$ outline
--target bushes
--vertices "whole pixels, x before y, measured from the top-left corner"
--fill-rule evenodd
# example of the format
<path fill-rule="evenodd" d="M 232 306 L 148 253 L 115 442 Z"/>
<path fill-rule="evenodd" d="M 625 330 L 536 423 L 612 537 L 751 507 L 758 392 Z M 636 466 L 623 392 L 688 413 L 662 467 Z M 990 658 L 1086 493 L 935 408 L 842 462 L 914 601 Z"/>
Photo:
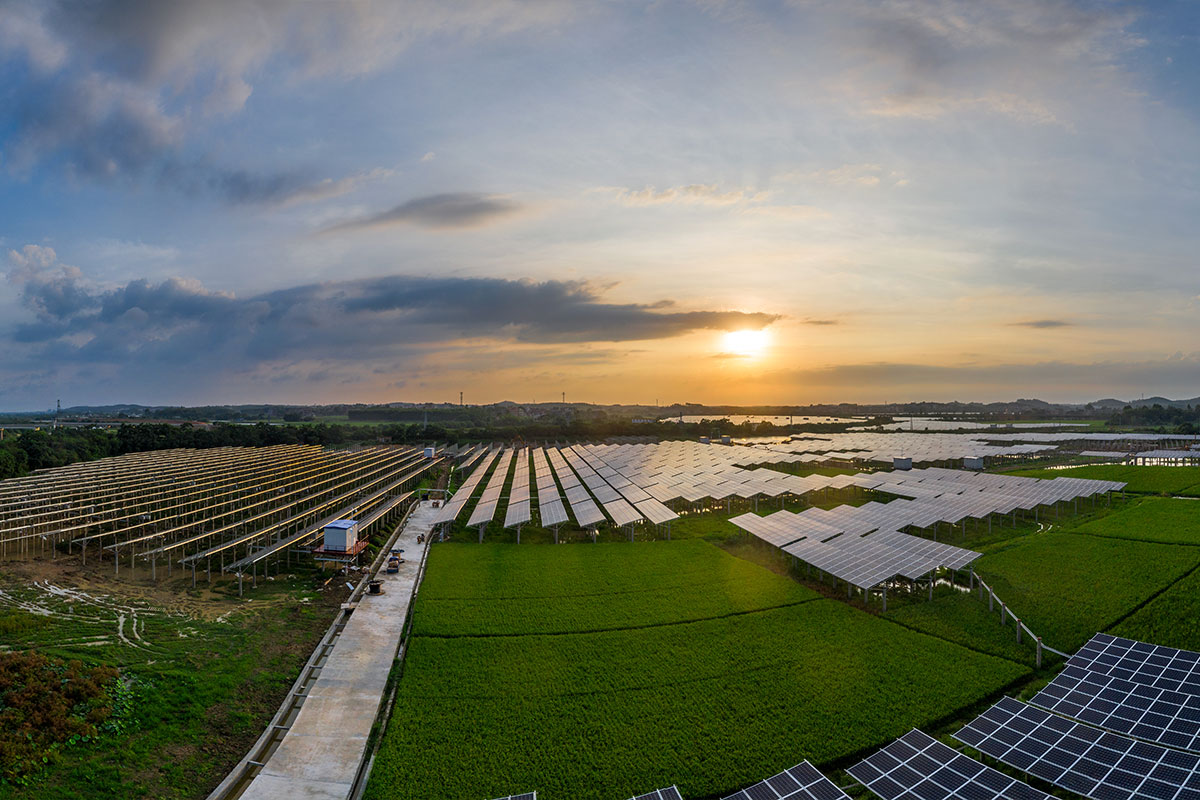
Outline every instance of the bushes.
<path fill-rule="evenodd" d="M 66 662 L 34 653 L 0 653 L 0 768 L 4 782 L 20 782 L 49 762 L 60 747 L 90 740 L 97 735 L 97 727 L 107 722 L 113 713 L 111 692 L 115 687 L 118 675 L 116 668 L 105 666 L 84 667 L 77 661 Z"/>

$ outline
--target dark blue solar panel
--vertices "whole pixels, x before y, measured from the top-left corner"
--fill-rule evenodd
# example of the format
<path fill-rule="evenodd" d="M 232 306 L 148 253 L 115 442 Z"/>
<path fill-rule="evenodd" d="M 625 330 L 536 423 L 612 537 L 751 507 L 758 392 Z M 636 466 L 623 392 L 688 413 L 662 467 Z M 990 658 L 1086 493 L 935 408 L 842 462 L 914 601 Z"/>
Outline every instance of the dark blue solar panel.
<path fill-rule="evenodd" d="M 724 798 L 727 800 L 849 800 L 846 794 L 808 762 L 805 761 L 796 766 Z"/>
<path fill-rule="evenodd" d="M 851 775 L 884 800 L 1000 800 L 1051 800 L 1048 795 L 960 753 L 917 730 L 913 730 L 899 739 L 848 770 Z"/>
<path fill-rule="evenodd" d="M 1181 790 L 1200 789 L 1200 756 L 1164 748 L 1076 723 L 1011 698 L 1004 698 L 983 715 L 955 734 L 959 740 L 998 760 L 1066 789 L 1096 800 L 1182 800 Z M 1019 728 L 1025 732 L 1015 739 L 1006 733 Z"/>

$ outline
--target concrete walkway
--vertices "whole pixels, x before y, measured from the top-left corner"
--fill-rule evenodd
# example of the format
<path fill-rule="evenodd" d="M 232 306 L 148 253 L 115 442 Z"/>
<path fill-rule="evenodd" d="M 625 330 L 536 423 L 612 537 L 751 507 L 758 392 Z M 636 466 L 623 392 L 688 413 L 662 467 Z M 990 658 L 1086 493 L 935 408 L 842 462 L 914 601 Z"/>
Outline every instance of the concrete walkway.
<path fill-rule="evenodd" d="M 395 575 L 380 574 L 375 577 L 383 581 L 383 595 L 364 594 L 305 699 L 294 722 L 273 754 L 241 796 L 247 800 L 347 800 L 365 751 L 367 739 L 382 701 L 388 676 L 397 652 L 424 546 L 416 543 L 417 534 L 429 535 L 437 510 L 427 501 L 414 510 L 394 547 L 405 549 L 406 560 Z"/>

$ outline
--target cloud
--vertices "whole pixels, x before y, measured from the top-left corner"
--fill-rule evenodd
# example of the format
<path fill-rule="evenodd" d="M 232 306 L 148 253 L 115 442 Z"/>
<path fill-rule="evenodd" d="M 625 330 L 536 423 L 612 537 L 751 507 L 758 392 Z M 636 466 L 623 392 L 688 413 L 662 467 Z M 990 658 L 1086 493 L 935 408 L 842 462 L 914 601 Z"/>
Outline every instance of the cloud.
<path fill-rule="evenodd" d="M 522 211 L 524 207 L 507 196 L 472 192 L 438 194 L 411 199 L 389 210 L 380 213 L 347 220 L 324 229 L 324 233 L 345 232 L 390 227 L 400 225 L 414 225 L 434 230 L 465 229 L 482 227 L 510 217 Z"/>
<path fill-rule="evenodd" d="M 968 0 L 913 0 L 906 2 L 846 4 L 831 24 L 845 65 L 839 88 L 849 96 L 859 98 L 868 113 L 889 117 L 938 118 L 954 112 L 971 111 L 1007 116 L 1031 123 L 1063 123 L 1059 113 L 1088 85 L 1115 79 L 1110 67 L 1119 55 L 1140 45 L 1140 40 L 1126 30 L 1135 17 L 1134 10 L 1111 4 L 1018 0 L 1001 4 L 975 3 Z"/>
<path fill-rule="evenodd" d="M 714 184 L 690 184 L 660 190 L 650 186 L 640 189 L 634 189 L 615 187 L 606 187 L 600 191 L 611 192 L 618 201 L 628 206 L 638 207 L 673 204 L 724 206 L 757 202 L 764 200 L 767 194 L 744 188 L 723 191 Z"/>
<path fill-rule="evenodd" d="M 84 279 L 82 271 L 76 267 L 60 264 L 53 248 L 36 245 L 26 245 L 20 251 L 10 250 L 8 254 L 9 270 L 7 274 L 9 282 L 21 288 L 23 303 L 43 321 L 64 319 L 95 304 L 92 286 Z"/>
<path fill-rule="evenodd" d="M 805 325 L 820 326 L 834 326 L 842 324 L 840 320 L 832 319 L 825 319 L 807 318 L 802 321 Z"/>
<path fill-rule="evenodd" d="M 339 381 L 381 364 L 405 363 L 467 346 L 480 355 L 490 348 L 512 350 L 514 344 L 537 348 L 539 360 L 563 359 L 552 351 L 566 344 L 572 363 L 592 343 L 625 342 L 676 337 L 696 331 L 762 328 L 777 320 L 776 315 L 729 310 L 681 310 L 669 305 L 608 302 L 603 289 L 577 282 L 402 276 L 302 285 L 248 297 L 210 290 L 195 280 L 174 278 L 159 282 L 139 279 L 108 289 L 89 282 L 78 269 L 59 264 L 53 250 L 32 245 L 10 253 L 10 280 L 22 287 L 22 303 L 31 315 L 5 335 L 13 345 L 0 360 L 0 374 L 13 375 L 50 363 L 73 369 L 100 369 L 157 386 L 164 380 L 180 386 L 236 375 L 298 375 L 290 365 L 304 364 L 303 374 L 338 373 Z M 604 361 L 606 356 L 591 354 L 588 361 Z"/>
<path fill-rule="evenodd" d="M 468 39 L 495 37 L 557 24 L 575 11 L 570 3 L 552 1 L 476 0 L 450 4 L 429 1 L 398 4 L 357 1 L 295 4 L 278 0 L 209 0 L 193 3 L 162 3 L 155 0 L 9 0 L 0 4 L 0 64 L 28 64 L 8 86 L 5 99 L 8 125 L 0 126 L 0 151 L 7 169 L 23 174 L 41 166 L 62 167 L 72 179 L 111 183 L 148 181 L 185 194 L 201 191 L 227 203 L 286 203 L 323 199 L 349 190 L 346 179 L 328 178 L 311 169 L 253 169 L 222 164 L 196 145 L 209 119 L 239 112 L 254 92 L 253 82 L 267 76 L 278 81 L 328 75 L 347 77 L 371 73 L 393 62 L 414 43 L 433 37 Z"/>
<path fill-rule="evenodd" d="M 1022 321 L 1010 323 L 1010 325 L 1038 329 L 1051 329 L 1071 326 L 1073 323 L 1067 321 L 1055 319 L 1042 319 L 1038 320 Z"/>

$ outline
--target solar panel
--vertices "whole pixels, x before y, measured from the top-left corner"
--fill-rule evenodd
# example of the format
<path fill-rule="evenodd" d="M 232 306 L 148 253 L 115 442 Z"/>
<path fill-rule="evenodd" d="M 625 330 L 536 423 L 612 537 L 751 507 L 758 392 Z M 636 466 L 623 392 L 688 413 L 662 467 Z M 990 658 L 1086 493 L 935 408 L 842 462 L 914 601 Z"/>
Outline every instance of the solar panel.
<path fill-rule="evenodd" d="M 1200 685 L 1196 681 L 1200 654 L 1098 634 L 1073 657 L 1055 679 L 1033 698 L 1032 703 L 1045 709 L 1136 738 L 1200 753 Z"/>
<path fill-rule="evenodd" d="M 1200 653 L 1150 644 L 1100 633 L 1096 635 L 1071 658 L 1068 663 L 1104 675 L 1165 690 L 1200 696 Z"/>
<path fill-rule="evenodd" d="M 498 800 L 536 800 L 536 791 L 516 795 L 512 795 L 495 799 Z"/>
<path fill-rule="evenodd" d="M 675 785 L 671 787 L 660 789 L 631 798 L 631 800 L 683 800 Z"/>
<path fill-rule="evenodd" d="M 884 800 L 1018 800 L 1047 800 L 1050 796 L 958 752 L 915 729 L 847 770 L 849 774 Z"/>
<path fill-rule="evenodd" d="M 1200 756 L 1158 746 L 1077 723 L 1006 696 L 994 706 L 954 735 L 957 739 L 1002 762 L 1068 790 L 1096 800 L 1196 800 L 1200 795 Z"/>
<path fill-rule="evenodd" d="M 722 799 L 725 800 L 848 800 L 847 795 L 818 771 L 807 760 L 793 767 Z"/>

